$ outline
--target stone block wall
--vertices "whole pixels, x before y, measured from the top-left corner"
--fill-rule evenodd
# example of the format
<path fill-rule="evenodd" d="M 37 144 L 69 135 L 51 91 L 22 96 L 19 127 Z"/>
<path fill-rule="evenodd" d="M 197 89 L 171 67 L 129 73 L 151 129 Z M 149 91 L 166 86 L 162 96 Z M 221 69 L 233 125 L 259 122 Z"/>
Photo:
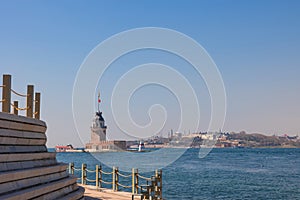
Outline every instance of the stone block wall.
<path fill-rule="evenodd" d="M 18 200 L 31 199 L 58 200 L 62 199 L 69 200 L 78 200 L 84 199 L 84 189 L 78 186 L 76 182 L 77 178 L 69 175 L 67 171 L 68 164 L 58 163 L 56 160 L 56 154 L 47 151 L 46 142 L 47 138 L 45 134 L 47 128 L 46 123 L 41 120 L 0 112 L 0 200 Z"/>

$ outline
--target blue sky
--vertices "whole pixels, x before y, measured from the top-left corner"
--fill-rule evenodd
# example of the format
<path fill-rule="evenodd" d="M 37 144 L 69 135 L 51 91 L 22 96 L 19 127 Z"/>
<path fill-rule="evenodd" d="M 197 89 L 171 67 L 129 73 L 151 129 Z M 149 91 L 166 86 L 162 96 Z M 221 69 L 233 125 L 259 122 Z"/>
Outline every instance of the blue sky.
<path fill-rule="evenodd" d="M 292 1 L 164 1 L 31 1 L 8 1 L 0 0 L 0 64 L 1 74 L 8 73 L 13 75 L 13 88 L 21 92 L 25 92 L 26 84 L 33 83 L 42 94 L 42 119 L 48 123 L 48 145 L 72 143 L 77 146 L 81 146 L 82 141 L 78 138 L 72 116 L 72 92 L 76 74 L 81 64 L 90 51 L 102 41 L 115 34 L 129 29 L 141 27 L 161 27 L 173 29 L 181 32 L 193 38 L 205 48 L 217 65 L 223 78 L 227 95 L 227 115 L 223 129 L 227 131 L 239 131 L 258 132 L 268 134 L 280 134 L 287 133 L 294 136 L 300 132 L 299 124 L 300 120 L 300 82 L 299 78 L 300 72 L 300 1 Z M 102 108 L 110 128 L 108 132 L 118 132 L 113 123 L 108 102 L 110 90 L 113 86 L 113 76 L 129 69 L 135 64 L 157 60 L 165 63 L 166 57 L 151 51 L 137 54 L 120 61 L 121 65 L 127 66 L 123 71 L 116 67 L 103 78 L 104 83 L 98 85 L 102 92 Z M 172 99 L 172 95 L 161 89 L 149 87 L 136 93 L 133 102 L 133 117 L 142 124 L 148 121 L 147 116 L 143 114 L 152 103 L 167 103 L 156 96 L 165 95 L 167 99 Z M 195 77 L 190 69 L 177 66 L 183 74 L 190 75 L 190 81 L 197 85 L 198 96 L 203 98 L 201 104 L 204 116 L 209 116 L 209 99 L 203 83 Z M 176 102 L 173 98 L 166 108 L 170 108 L 170 116 L 176 116 Z M 171 117 L 166 130 L 178 124 L 178 119 Z M 90 122 L 83 121 L 87 124 L 87 136 L 84 142 L 88 139 Z M 175 60 L 169 64 L 175 65 L 181 61 Z M 207 118 L 203 117 L 203 124 L 207 123 Z M 153 91 L 154 97 L 148 98 Z M 145 99 L 149 99 L 144 105 Z"/>

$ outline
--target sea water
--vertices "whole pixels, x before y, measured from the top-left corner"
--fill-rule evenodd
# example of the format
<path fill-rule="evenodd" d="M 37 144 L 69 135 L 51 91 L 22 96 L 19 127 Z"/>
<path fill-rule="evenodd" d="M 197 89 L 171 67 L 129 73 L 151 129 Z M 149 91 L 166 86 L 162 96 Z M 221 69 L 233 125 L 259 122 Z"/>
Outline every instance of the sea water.
<path fill-rule="evenodd" d="M 300 199 L 300 149 L 248 149 L 224 148 L 222 149 L 214 149 L 204 158 L 198 158 L 199 149 L 189 149 L 176 161 L 163 169 L 163 198 L 172 200 L 193 199 L 263 199 L 292 199 L 290 200 Z M 89 169 L 94 169 L 96 164 L 101 163 L 89 153 L 57 153 L 57 161 L 68 163 L 74 162 L 76 167 L 80 168 L 81 163 L 86 163 Z M 122 157 L 122 153 L 106 153 L 113 159 L 118 159 L 118 157 Z M 102 165 L 104 171 L 112 171 L 108 166 Z M 111 175 L 107 175 L 104 179 L 111 182 Z M 130 185 L 130 180 L 121 183 L 126 185 Z M 150 177 L 154 172 L 143 174 Z M 103 187 L 111 187 L 111 186 L 103 184 Z M 91 180 L 95 174 L 90 174 Z M 118 166 L 121 171 L 123 166 Z M 78 170 L 77 176 L 81 176 Z M 173 152 L 173 149 L 168 150 Z"/>

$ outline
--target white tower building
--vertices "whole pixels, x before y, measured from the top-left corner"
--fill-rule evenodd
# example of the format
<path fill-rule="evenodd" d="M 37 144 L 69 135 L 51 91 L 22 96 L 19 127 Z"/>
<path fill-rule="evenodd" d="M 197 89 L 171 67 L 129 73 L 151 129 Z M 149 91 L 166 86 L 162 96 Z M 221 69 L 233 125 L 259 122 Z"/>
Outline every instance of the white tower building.
<path fill-rule="evenodd" d="M 96 143 L 102 141 L 106 141 L 106 132 L 107 126 L 105 125 L 105 121 L 102 115 L 102 112 L 98 111 L 97 113 L 96 111 L 95 117 L 94 117 L 91 129 L 91 141 L 89 142 Z"/>

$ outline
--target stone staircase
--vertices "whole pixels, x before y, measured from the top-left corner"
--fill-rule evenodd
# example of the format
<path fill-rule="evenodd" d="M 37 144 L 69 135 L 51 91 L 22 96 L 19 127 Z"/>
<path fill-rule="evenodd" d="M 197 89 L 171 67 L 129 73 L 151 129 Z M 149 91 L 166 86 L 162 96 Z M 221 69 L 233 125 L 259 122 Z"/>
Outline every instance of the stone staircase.
<path fill-rule="evenodd" d="M 84 189 L 78 186 L 76 182 L 77 178 L 69 175 L 67 171 L 67 164 L 57 162 L 55 153 L 48 152 L 45 145 L 47 139 L 45 134 L 46 130 L 46 123 L 41 120 L 0 112 L 0 200 L 7 200 L 41 199 L 48 200 L 53 199 L 76 200 L 83 199 Z"/>

